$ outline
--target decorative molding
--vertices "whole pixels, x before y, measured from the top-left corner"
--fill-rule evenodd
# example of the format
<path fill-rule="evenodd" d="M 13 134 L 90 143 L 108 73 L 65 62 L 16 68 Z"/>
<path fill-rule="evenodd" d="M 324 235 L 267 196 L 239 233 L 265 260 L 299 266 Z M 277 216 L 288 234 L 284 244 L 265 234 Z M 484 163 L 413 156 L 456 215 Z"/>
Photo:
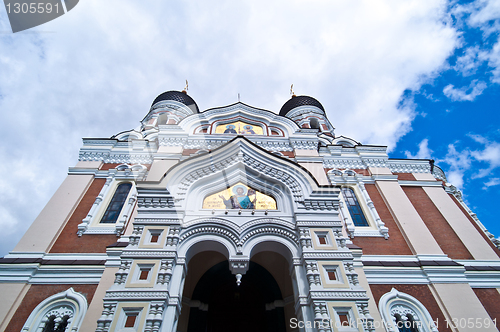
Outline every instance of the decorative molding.
<path fill-rule="evenodd" d="M 265 174 L 272 178 L 276 179 L 286 184 L 289 189 L 292 193 L 295 202 L 303 202 L 304 196 L 301 187 L 297 181 L 293 178 L 281 170 L 274 168 L 244 154 L 243 159 L 244 164 L 256 170 L 261 173 Z"/>
<path fill-rule="evenodd" d="M 168 136 L 164 137 L 161 137 L 157 140 L 159 140 L 159 145 L 162 146 L 184 146 L 187 140 L 187 137 L 173 137 Z"/>
<path fill-rule="evenodd" d="M 360 158 L 341 159 L 339 158 L 331 159 L 328 157 L 326 157 L 323 162 L 323 167 L 325 168 L 346 169 L 366 169 L 367 167 Z"/>
<path fill-rule="evenodd" d="M 108 151 L 104 152 L 86 151 L 81 148 L 79 155 L 79 161 L 101 161 L 105 163 L 122 163 L 145 164 L 151 164 L 154 158 L 152 154 L 148 153 L 137 154 L 125 153 L 116 153 Z"/>
<path fill-rule="evenodd" d="M 317 137 L 313 138 L 315 139 L 307 140 L 300 140 L 292 139 L 290 140 L 293 147 L 293 149 L 310 150 L 316 150 L 318 149 L 318 145 L 319 143 Z"/>
<path fill-rule="evenodd" d="M 360 300 L 368 300 L 367 294 L 365 290 L 336 291 L 335 290 L 329 291 L 325 290 L 321 291 L 313 291 L 312 289 L 309 293 L 310 298 L 316 300 L 330 300 L 337 299 Z"/>
<path fill-rule="evenodd" d="M 446 183 L 444 187 L 446 193 L 453 195 L 467 212 L 474 221 L 480 228 L 494 245 L 496 248 L 500 249 L 500 238 L 496 238 L 492 233 L 488 231 L 484 225 L 482 224 L 477 216 L 468 206 L 463 199 L 462 192 L 456 187 L 448 183 Z"/>
<path fill-rule="evenodd" d="M 166 300 L 169 298 L 169 294 L 167 290 L 158 290 L 160 289 L 153 290 L 145 289 L 140 291 L 120 290 L 107 290 L 104 300 L 116 300 L 120 301 L 121 300 L 125 301 L 134 300 Z"/>
<path fill-rule="evenodd" d="M 397 291 L 394 287 L 390 292 L 383 295 L 379 301 L 379 310 L 386 327 L 389 332 L 398 332 L 399 330 L 396 324 L 396 314 L 401 315 L 400 320 L 411 322 L 410 318 L 405 315 L 410 314 L 417 325 L 418 331 L 427 332 L 439 332 L 433 320 L 428 311 L 422 303 L 415 298 L 407 294 Z"/>
<path fill-rule="evenodd" d="M 65 320 L 67 323 L 67 327 L 63 329 L 66 331 L 77 332 L 87 311 L 88 306 L 86 298 L 81 294 L 73 290 L 73 288 L 69 288 L 68 290 L 51 296 L 40 303 L 31 313 L 21 331 L 23 332 L 34 331 L 41 331 L 52 317 L 55 316 L 55 320 L 52 318 L 56 328 L 60 324 L 64 324 Z"/>

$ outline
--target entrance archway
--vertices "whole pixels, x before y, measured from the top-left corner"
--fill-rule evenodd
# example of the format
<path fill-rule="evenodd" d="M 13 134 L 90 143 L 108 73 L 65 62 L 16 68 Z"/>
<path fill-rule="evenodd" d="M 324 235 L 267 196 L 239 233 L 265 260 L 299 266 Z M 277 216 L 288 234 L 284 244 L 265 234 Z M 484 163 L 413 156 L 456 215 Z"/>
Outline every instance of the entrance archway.
<path fill-rule="evenodd" d="M 278 284 L 271 274 L 262 266 L 254 262 L 250 262 L 249 268 L 241 280 L 241 285 L 237 286 L 235 276 L 230 272 L 228 260 L 213 265 L 199 280 L 192 294 L 191 303 L 195 303 L 199 306 L 191 306 L 187 332 L 215 331 L 220 332 L 233 331 L 265 331 L 282 332 L 286 331 L 284 310 L 281 306 L 277 307 L 273 304 L 283 300 Z"/>

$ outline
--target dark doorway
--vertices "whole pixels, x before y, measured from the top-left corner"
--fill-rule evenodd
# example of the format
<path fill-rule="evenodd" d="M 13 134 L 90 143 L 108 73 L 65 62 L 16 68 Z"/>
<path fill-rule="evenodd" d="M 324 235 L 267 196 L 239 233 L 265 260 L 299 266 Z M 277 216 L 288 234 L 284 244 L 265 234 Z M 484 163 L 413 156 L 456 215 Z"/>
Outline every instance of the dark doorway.
<path fill-rule="evenodd" d="M 265 331 L 280 332 L 286 331 L 285 322 L 284 308 L 277 308 L 270 310 L 266 310 L 266 304 L 282 299 L 281 292 L 277 283 L 270 273 L 257 263 L 250 262 L 249 269 L 242 279 L 241 285 L 237 287 L 235 275 L 230 273 L 228 261 L 224 261 L 212 267 L 199 280 L 193 292 L 192 300 L 198 300 L 208 305 L 208 311 L 203 311 L 197 308 L 190 308 L 188 332 L 232 332 L 236 331 L 245 332 Z"/>

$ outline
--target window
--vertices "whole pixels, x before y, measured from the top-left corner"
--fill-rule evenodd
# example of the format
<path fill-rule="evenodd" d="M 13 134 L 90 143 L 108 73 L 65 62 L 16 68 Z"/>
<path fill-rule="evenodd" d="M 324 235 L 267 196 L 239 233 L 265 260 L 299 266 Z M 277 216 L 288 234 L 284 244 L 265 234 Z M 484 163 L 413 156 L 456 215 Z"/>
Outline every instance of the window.
<path fill-rule="evenodd" d="M 150 242 L 153 243 L 157 243 L 159 238 L 159 235 L 155 235 L 157 234 L 153 235 L 152 234 Z"/>
<path fill-rule="evenodd" d="M 149 276 L 150 269 L 146 268 L 148 269 L 142 269 L 141 267 L 140 271 L 139 280 L 148 280 L 148 276 Z"/>
<path fill-rule="evenodd" d="M 320 129 L 320 127 L 319 120 L 316 118 L 310 118 L 310 128 L 315 129 Z"/>
<path fill-rule="evenodd" d="M 124 327 L 135 327 L 135 325 L 138 314 L 138 313 L 133 312 L 135 313 L 128 313 L 126 314 L 126 318 Z"/>
<path fill-rule="evenodd" d="M 425 307 L 415 298 L 407 294 L 400 292 L 393 288 L 391 292 L 384 294 L 380 299 L 379 304 L 379 308 L 383 321 L 391 327 L 393 331 L 404 332 L 436 332 L 438 331 L 431 316 Z"/>
<path fill-rule="evenodd" d="M 364 215 L 357 198 L 352 188 L 343 187 L 342 190 L 346 204 L 351 215 L 351 217 L 355 226 L 369 226 L 369 225 Z"/>
<path fill-rule="evenodd" d="M 343 283 L 343 279 L 339 270 L 341 266 L 332 264 L 330 265 L 322 265 L 324 270 L 324 274 L 326 277 L 326 284 L 341 284 Z"/>
<path fill-rule="evenodd" d="M 74 331 L 78 330 L 87 311 L 87 301 L 83 295 L 74 291 L 73 288 L 69 288 L 68 290 L 51 296 L 40 303 L 33 311 L 28 318 L 22 330 L 23 331 L 60 332 L 65 331 Z"/>
<path fill-rule="evenodd" d="M 350 325 L 350 323 L 349 312 L 338 312 L 338 313 L 340 324 L 342 327 L 346 327 Z"/>
<path fill-rule="evenodd" d="M 319 235 L 318 238 L 320 244 L 325 245 L 327 244 L 327 240 L 326 235 Z"/>
<path fill-rule="evenodd" d="M 101 219 L 100 223 L 116 223 L 119 217 L 121 211 L 128 195 L 132 186 L 132 183 L 122 183 L 117 188 L 114 195 L 109 204 L 102 218 Z"/>

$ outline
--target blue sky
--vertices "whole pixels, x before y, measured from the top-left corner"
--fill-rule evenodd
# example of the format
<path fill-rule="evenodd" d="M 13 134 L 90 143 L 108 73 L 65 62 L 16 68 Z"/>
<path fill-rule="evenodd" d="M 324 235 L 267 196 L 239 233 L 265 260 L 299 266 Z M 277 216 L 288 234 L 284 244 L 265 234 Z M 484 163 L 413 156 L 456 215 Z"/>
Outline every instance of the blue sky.
<path fill-rule="evenodd" d="M 500 229 L 494 213 L 500 187 L 500 118 L 498 114 L 500 90 L 500 0 L 481 0 L 464 2 L 431 0 L 385 1 L 278 0 L 178 2 L 168 1 L 82 0 L 73 10 L 50 23 L 12 35 L 4 7 L 0 7 L 0 168 L 3 175 L 0 179 L 0 256 L 12 249 L 66 176 L 68 166 L 76 165 L 82 137 L 106 137 L 137 126 L 158 94 L 167 90 L 184 88 L 185 78 L 190 82 L 190 93 L 202 110 L 234 103 L 240 93 L 242 102 L 277 112 L 289 97 L 289 87 L 293 82 L 295 93 L 314 96 L 323 104 L 338 135 L 351 137 L 365 144 L 388 145 L 391 158 L 432 158 L 446 172 L 449 182 L 463 190 L 465 200 L 486 227 L 498 237 Z"/>

